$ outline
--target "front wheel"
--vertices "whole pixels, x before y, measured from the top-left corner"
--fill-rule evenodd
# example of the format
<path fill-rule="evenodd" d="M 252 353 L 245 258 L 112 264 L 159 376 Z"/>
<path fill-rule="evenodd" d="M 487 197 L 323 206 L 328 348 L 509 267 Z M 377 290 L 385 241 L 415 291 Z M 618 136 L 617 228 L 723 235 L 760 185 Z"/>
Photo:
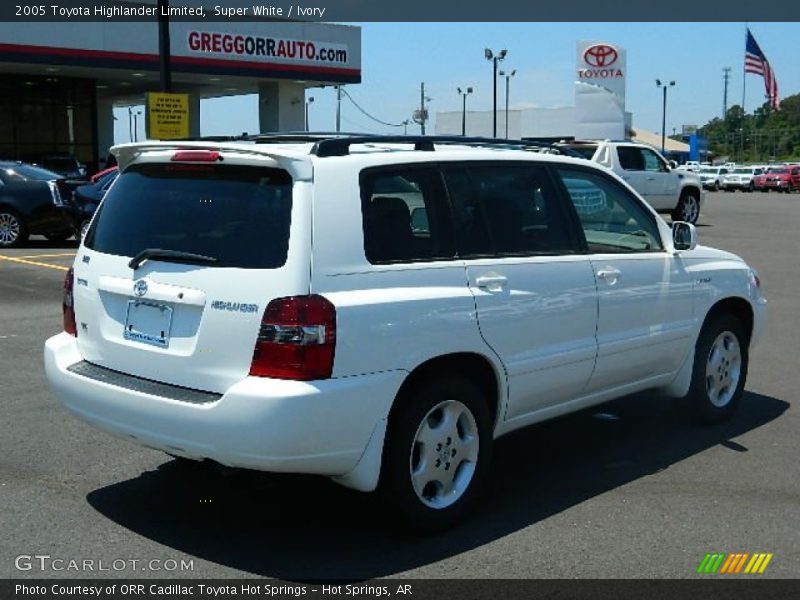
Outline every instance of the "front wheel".
<path fill-rule="evenodd" d="M 28 238 L 27 230 L 24 222 L 16 212 L 6 209 L 0 209 L 0 248 L 8 248 L 17 246 L 25 242 Z"/>
<path fill-rule="evenodd" d="M 671 216 L 673 221 L 684 221 L 695 225 L 699 217 L 699 198 L 696 192 L 689 190 L 684 190 L 681 194 L 678 204 L 673 212 Z"/>
<path fill-rule="evenodd" d="M 752 193 L 753 192 L 755 191 L 755 187 L 753 183 L 751 182 L 748 187 L 747 190 L 747 191 Z"/>
<path fill-rule="evenodd" d="M 492 436 L 490 411 L 481 390 L 468 378 L 452 375 L 426 381 L 398 400 L 399 404 L 390 418 L 381 476 L 381 490 L 409 527 L 421 531 L 434 531 L 447 528 L 461 520 L 474 505 L 484 487 L 491 457 Z"/>
<path fill-rule="evenodd" d="M 749 341 L 741 321 L 732 315 L 727 314 L 713 317 L 705 323 L 696 343 L 692 377 L 689 391 L 682 401 L 684 410 L 693 420 L 706 424 L 720 423 L 732 417 L 741 399 L 746 379 L 749 359 L 748 346 Z"/>

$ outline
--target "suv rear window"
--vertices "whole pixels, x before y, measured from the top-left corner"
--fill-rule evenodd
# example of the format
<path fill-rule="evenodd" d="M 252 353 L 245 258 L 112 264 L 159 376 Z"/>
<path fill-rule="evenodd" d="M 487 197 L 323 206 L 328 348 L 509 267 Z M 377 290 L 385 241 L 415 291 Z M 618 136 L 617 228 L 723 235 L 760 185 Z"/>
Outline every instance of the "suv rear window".
<path fill-rule="evenodd" d="M 287 172 L 280 169 L 249 166 L 151 163 L 132 166 L 122 173 L 105 198 L 86 238 L 85 245 L 98 252 L 131 257 L 148 248 L 174 250 L 209 256 L 218 259 L 211 266 L 262 269 L 278 268 L 284 265 L 287 257 L 292 201 L 292 180 Z"/>

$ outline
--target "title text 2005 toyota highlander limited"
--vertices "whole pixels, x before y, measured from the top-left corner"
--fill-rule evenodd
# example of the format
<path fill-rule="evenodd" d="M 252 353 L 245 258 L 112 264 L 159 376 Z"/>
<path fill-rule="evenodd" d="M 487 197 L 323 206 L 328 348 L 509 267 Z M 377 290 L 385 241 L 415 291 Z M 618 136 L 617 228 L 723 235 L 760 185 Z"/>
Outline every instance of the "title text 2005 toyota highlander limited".
<path fill-rule="evenodd" d="M 95 215 L 64 287 L 64 332 L 46 341 L 45 370 L 57 398 L 73 413 L 97 427 L 172 455 L 267 471 L 322 474 L 359 491 L 384 490 L 410 524 L 423 529 L 446 527 L 464 514 L 486 483 L 493 439 L 518 428 L 640 390 L 655 389 L 680 399 L 688 412 L 706 423 L 730 418 L 739 403 L 747 372 L 749 349 L 764 329 L 766 307 L 757 275 L 737 255 L 696 245 L 694 226 L 677 221 L 672 229 L 622 180 L 603 167 L 578 159 L 526 151 L 474 140 L 347 137 L 288 142 L 277 136 L 237 141 L 151 142 L 116 147 L 121 173 Z"/>

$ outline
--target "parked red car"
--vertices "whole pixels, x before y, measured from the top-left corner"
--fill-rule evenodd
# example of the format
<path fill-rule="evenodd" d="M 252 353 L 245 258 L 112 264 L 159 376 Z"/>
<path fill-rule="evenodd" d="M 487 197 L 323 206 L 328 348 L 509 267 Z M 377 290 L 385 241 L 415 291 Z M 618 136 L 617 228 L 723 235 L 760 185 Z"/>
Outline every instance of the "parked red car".
<path fill-rule="evenodd" d="M 113 172 L 118 171 L 118 166 L 113 166 L 102 170 L 96 173 L 90 177 L 90 183 L 96 183 L 100 179 Z"/>
<path fill-rule="evenodd" d="M 775 190 L 785 192 L 789 192 L 800 189 L 800 166 L 792 165 L 772 170 L 766 174 L 765 187 L 768 191 Z"/>

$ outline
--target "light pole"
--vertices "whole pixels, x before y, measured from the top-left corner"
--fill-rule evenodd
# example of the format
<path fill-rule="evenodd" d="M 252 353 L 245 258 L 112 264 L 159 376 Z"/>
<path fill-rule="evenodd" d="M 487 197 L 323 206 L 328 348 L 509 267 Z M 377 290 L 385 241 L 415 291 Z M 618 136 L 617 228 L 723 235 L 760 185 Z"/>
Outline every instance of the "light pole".
<path fill-rule="evenodd" d="M 473 93 L 473 88 L 468 86 L 464 92 L 460 87 L 457 88 L 458 94 L 462 96 L 463 105 L 462 106 L 462 136 L 465 136 L 466 112 L 466 101 L 467 95 Z"/>
<path fill-rule="evenodd" d="M 507 54 L 507 49 L 502 49 L 496 55 L 489 48 L 485 48 L 485 58 L 493 63 L 493 137 L 497 138 L 497 87 L 498 67 L 498 63 L 503 61 Z"/>
<path fill-rule="evenodd" d="M 505 76 L 506 83 L 505 96 L 505 138 L 508 139 L 508 130 L 509 108 L 509 96 L 510 78 L 516 75 L 516 70 L 513 70 L 509 73 L 502 71 L 498 72 L 500 76 Z"/>
<path fill-rule="evenodd" d="M 663 92 L 662 121 L 661 152 L 664 153 L 665 149 L 665 130 L 667 94 L 668 87 L 675 86 L 675 81 L 666 82 L 662 83 L 660 79 L 656 79 L 656 83 L 657 87 L 662 88 Z"/>
<path fill-rule="evenodd" d="M 314 102 L 314 98 L 313 96 L 308 98 L 305 104 L 305 130 L 309 132 L 309 108 L 310 104 Z"/>

